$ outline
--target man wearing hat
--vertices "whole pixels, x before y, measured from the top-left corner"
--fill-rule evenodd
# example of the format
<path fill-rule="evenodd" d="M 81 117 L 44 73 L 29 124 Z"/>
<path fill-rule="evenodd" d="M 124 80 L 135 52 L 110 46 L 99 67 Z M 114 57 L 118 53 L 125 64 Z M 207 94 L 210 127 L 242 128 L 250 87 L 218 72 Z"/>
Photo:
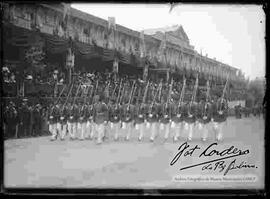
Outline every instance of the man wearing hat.
<path fill-rule="evenodd" d="M 33 136 L 41 135 L 41 129 L 42 121 L 41 110 L 41 106 L 38 102 L 33 109 Z"/>
<path fill-rule="evenodd" d="M 4 134 L 5 138 L 8 138 L 13 137 L 17 138 L 18 128 L 18 115 L 17 111 L 15 107 L 15 104 L 11 101 L 7 107 L 5 108 L 4 115 L 4 122 L 5 130 Z"/>
<path fill-rule="evenodd" d="M 20 123 L 22 127 L 22 136 L 24 137 L 28 136 L 30 132 L 29 133 L 30 129 L 30 123 L 31 115 L 29 107 L 27 103 L 28 100 L 25 97 L 25 100 L 24 98 L 20 109 L 19 112 Z"/>

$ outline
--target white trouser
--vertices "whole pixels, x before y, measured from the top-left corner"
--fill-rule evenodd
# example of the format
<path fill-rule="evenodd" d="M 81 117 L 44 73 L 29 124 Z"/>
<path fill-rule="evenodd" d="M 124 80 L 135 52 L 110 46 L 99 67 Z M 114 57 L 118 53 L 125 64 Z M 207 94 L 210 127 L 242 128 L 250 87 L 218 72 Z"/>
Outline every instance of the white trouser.
<path fill-rule="evenodd" d="M 195 128 L 195 123 L 188 123 L 188 140 L 192 140 L 193 136 L 194 126 Z"/>
<path fill-rule="evenodd" d="M 65 135 L 66 137 L 67 129 L 67 125 L 68 124 L 64 123 L 62 124 L 61 125 L 61 139 L 64 139 Z"/>
<path fill-rule="evenodd" d="M 208 136 L 209 128 L 209 124 L 211 123 L 206 123 L 201 125 L 203 126 L 203 127 L 201 131 L 201 138 L 204 140 L 206 140 Z"/>
<path fill-rule="evenodd" d="M 84 140 L 84 136 L 86 129 L 86 122 L 79 122 L 78 125 L 78 136 L 81 136 L 79 138 L 80 140 Z"/>
<path fill-rule="evenodd" d="M 74 137 L 72 138 L 77 138 L 78 127 L 78 123 L 77 122 L 73 122 L 72 125 L 72 127 L 73 131 L 72 129 Z"/>
<path fill-rule="evenodd" d="M 85 130 L 84 137 L 86 138 L 90 138 L 91 132 L 93 128 L 93 123 L 89 121 L 88 120 L 85 124 Z"/>
<path fill-rule="evenodd" d="M 73 131 L 73 127 L 74 123 L 72 122 L 67 122 L 67 127 L 70 138 L 73 138 L 74 140 L 75 136 L 75 135 Z"/>
<path fill-rule="evenodd" d="M 119 136 L 119 132 L 121 128 L 121 123 L 119 122 L 115 123 L 111 122 L 111 126 L 110 124 L 112 133 L 114 136 L 114 140 L 117 140 Z"/>
<path fill-rule="evenodd" d="M 225 123 L 226 122 L 219 122 L 221 123 L 215 122 L 213 122 L 213 129 L 215 134 L 215 138 L 218 140 L 221 140 L 223 137 L 223 127 Z"/>
<path fill-rule="evenodd" d="M 131 122 L 123 122 L 123 129 L 127 130 L 126 131 L 126 140 L 129 140 L 131 134 L 132 128 L 133 123 Z"/>
<path fill-rule="evenodd" d="M 102 139 L 104 136 L 105 127 L 104 123 L 100 123 L 102 124 L 95 124 L 95 127 L 98 135 L 97 142 L 98 144 L 102 143 Z"/>
<path fill-rule="evenodd" d="M 164 139 L 168 139 L 170 131 L 170 123 L 160 123 L 160 129 L 161 133 L 163 130 L 164 132 L 165 130 Z"/>
<path fill-rule="evenodd" d="M 153 141 L 154 140 L 156 136 L 157 126 L 157 122 L 151 122 L 148 124 L 146 124 L 151 126 L 149 127 L 151 132 L 150 140 Z"/>
<path fill-rule="evenodd" d="M 57 123 L 53 123 L 49 124 L 49 131 L 50 131 L 52 135 L 51 139 L 54 140 L 56 139 L 57 133 Z"/>
<path fill-rule="evenodd" d="M 142 123 L 139 123 L 135 124 L 135 129 L 139 131 L 139 135 L 138 139 L 141 140 L 143 139 L 145 127 L 145 125 L 142 121 Z"/>
<path fill-rule="evenodd" d="M 173 130 L 174 136 L 174 141 L 177 141 L 180 135 L 181 128 L 182 124 L 182 122 L 177 123 L 176 124 L 173 120 L 171 124 L 171 129 Z"/>

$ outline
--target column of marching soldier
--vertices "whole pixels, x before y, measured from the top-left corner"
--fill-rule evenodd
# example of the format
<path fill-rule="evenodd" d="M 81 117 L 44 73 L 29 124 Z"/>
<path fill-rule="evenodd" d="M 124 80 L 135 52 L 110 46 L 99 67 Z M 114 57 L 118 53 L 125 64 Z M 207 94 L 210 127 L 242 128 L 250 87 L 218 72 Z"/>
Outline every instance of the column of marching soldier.
<path fill-rule="evenodd" d="M 207 80 L 207 90 L 203 100 L 198 101 L 196 95 L 198 88 L 198 75 L 196 81 L 193 87 L 193 91 L 190 100 L 185 102 L 186 79 L 183 78 L 182 88 L 178 88 L 179 93 L 178 97 L 172 97 L 173 89 L 176 82 L 172 81 L 163 85 L 163 82 L 156 84 L 150 81 L 145 82 L 135 81 L 132 83 L 121 80 L 113 82 L 101 82 L 98 80 L 90 85 L 74 84 L 65 87 L 53 104 L 49 107 L 49 130 L 52 135 L 51 140 L 59 139 L 64 140 L 66 136 L 72 140 L 76 139 L 83 140 L 87 139 L 94 140 L 99 144 L 103 142 L 110 134 L 116 142 L 120 138 L 120 134 L 124 135 L 125 139 L 129 140 L 132 134 L 136 133 L 139 141 L 142 141 L 145 137 L 149 137 L 152 142 L 158 137 L 162 137 L 166 142 L 171 135 L 174 141 L 178 141 L 181 134 L 185 132 L 189 141 L 193 138 L 195 133 L 200 133 L 200 137 L 204 141 L 209 138 L 209 132 L 213 131 L 216 140 L 221 140 L 223 135 L 222 130 L 227 118 L 227 102 L 224 96 L 226 89 L 228 80 L 227 80 L 220 98 L 212 100 L 210 96 L 210 84 Z M 67 93 L 65 98 L 60 97 L 64 89 Z"/>

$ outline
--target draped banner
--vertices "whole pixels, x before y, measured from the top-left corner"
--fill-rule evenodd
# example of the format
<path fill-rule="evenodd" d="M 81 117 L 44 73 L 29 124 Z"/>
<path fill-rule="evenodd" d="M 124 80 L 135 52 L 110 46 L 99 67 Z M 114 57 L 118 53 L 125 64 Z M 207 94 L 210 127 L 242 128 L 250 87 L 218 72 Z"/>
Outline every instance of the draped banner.
<path fill-rule="evenodd" d="M 101 54 L 98 49 L 97 47 L 89 45 L 76 41 L 72 43 L 75 45 L 73 45 L 75 53 L 76 54 L 77 54 L 83 57 L 84 58 L 89 59 L 97 57 L 99 57 Z"/>
<path fill-rule="evenodd" d="M 23 28 L 11 27 L 6 26 L 4 29 L 4 33 L 5 37 L 3 38 L 9 38 L 6 42 L 14 46 L 25 47 L 33 46 L 33 45 L 44 42 L 43 41 L 43 39 L 39 34 L 32 31 L 27 30 Z"/>
<path fill-rule="evenodd" d="M 57 36 L 48 36 L 50 35 L 46 36 L 46 47 L 49 52 L 54 53 L 63 53 L 67 51 L 67 50 L 70 46 L 69 40 L 61 38 Z"/>

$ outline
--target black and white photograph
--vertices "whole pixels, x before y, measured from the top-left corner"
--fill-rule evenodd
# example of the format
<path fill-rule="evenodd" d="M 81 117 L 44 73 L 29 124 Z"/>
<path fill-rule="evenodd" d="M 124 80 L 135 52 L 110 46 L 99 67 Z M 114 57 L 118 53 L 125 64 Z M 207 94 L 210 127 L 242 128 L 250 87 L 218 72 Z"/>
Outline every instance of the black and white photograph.
<path fill-rule="evenodd" d="M 3 189 L 15 188 L 78 189 L 191 189 L 250 189 L 263 190 L 265 186 L 265 175 L 266 49 L 265 39 L 266 25 L 265 9 L 259 4 L 243 4 L 139 3 L 72 3 L 21 2 L 1 2 L 2 12 L 1 42 L 2 48 L 1 65 L 1 116 L 3 143 Z"/>

